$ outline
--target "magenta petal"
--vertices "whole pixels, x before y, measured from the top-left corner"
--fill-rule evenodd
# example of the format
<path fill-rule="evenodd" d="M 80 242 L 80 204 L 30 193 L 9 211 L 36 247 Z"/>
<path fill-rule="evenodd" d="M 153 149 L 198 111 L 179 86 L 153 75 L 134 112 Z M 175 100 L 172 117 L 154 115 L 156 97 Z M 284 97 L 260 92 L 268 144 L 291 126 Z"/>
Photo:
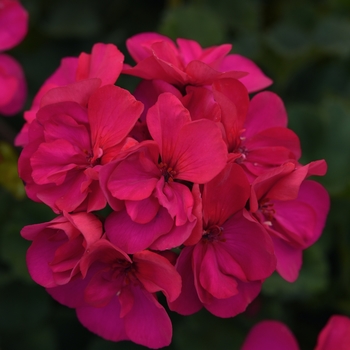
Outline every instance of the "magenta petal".
<path fill-rule="evenodd" d="M 234 70 L 235 71 L 240 71 L 250 73 L 244 77 L 239 79 L 247 88 L 249 93 L 257 91 L 265 88 L 271 84 L 272 80 L 268 78 L 254 62 L 249 59 L 237 54 L 231 54 L 224 58 L 220 66 L 220 71 L 226 72 Z"/>
<path fill-rule="evenodd" d="M 182 127 L 178 137 L 174 151 L 169 162 L 176 171 L 175 178 L 201 184 L 209 181 L 213 178 L 225 167 L 227 160 L 227 148 L 221 136 L 221 132 L 216 123 L 209 120 L 202 119 L 188 123 Z"/>
<path fill-rule="evenodd" d="M 67 172 L 73 169 L 79 169 L 79 165 L 84 166 L 84 159 L 83 155 L 77 154 L 77 148 L 65 140 L 61 139 L 48 143 L 41 143 L 37 151 L 31 156 L 31 165 L 33 169 L 32 174 L 33 180 L 38 184 L 44 184 L 53 183 L 60 186 L 65 180 Z"/>
<path fill-rule="evenodd" d="M 249 304 L 254 300 L 259 293 L 261 289 L 261 283 L 260 281 L 244 283 L 244 282 L 237 281 L 238 283 L 238 293 L 230 298 L 223 299 L 219 299 L 213 298 L 211 302 L 207 304 L 203 304 L 205 308 L 214 315 L 223 318 L 233 317 L 240 313 L 244 312 Z"/>
<path fill-rule="evenodd" d="M 279 238 L 272 236 L 272 239 L 274 244 L 275 254 L 277 259 L 277 263 L 276 270 L 283 278 L 289 282 L 294 282 L 298 277 L 299 273 L 302 263 L 302 250 L 294 247 L 283 240 Z"/>
<path fill-rule="evenodd" d="M 114 84 L 121 72 L 123 66 L 124 56 L 118 49 L 115 45 L 111 44 L 96 43 L 93 47 L 90 55 L 83 53 L 79 56 L 79 60 L 76 75 L 76 79 L 77 81 L 90 78 L 100 78 L 102 82 L 102 85 L 110 84 Z"/>
<path fill-rule="evenodd" d="M 106 235 L 112 243 L 124 250 L 129 254 L 135 253 L 141 250 L 146 249 L 160 236 L 166 234 L 171 228 L 173 224 L 173 220 L 172 219 L 164 208 L 160 208 L 156 216 L 149 223 L 142 224 L 132 221 L 126 211 L 114 212 L 107 217 L 105 224 Z"/>
<path fill-rule="evenodd" d="M 179 48 L 179 51 L 183 60 L 183 62 L 185 66 L 190 62 L 193 60 L 198 59 L 201 55 L 203 51 L 200 45 L 196 41 L 185 39 L 179 38 L 175 40 Z"/>
<path fill-rule="evenodd" d="M 164 257 L 151 251 L 146 250 L 144 251 L 138 252 L 133 255 L 133 260 L 136 267 L 135 275 L 149 293 L 154 293 L 160 291 L 164 293 L 168 301 L 174 301 L 179 296 L 181 289 L 181 278 L 173 265 Z"/>
<path fill-rule="evenodd" d="M 287 326 L 282 323 L 278 321 L 267 320 L 259 323 L 252 328 L 249 333 L 241 349 L 242 350 L 260 350 L 264 349 L 273 350 L 300 350 L 296 339 L 293 334 Z"/>
<path fill-rule="evenodd" d="M 333 349 L 342 350 L 348 350 L 350 342 L 350 318 L 345 316 L 339 315 L 333 315 L 328 321 L 326 325 L 319 334 L 315 350 L 335 350 Z"/>
<path fill-rule="evenodd" d="M 245 123 L 245 129 L 246 127 L 245 136 L 248 138 L 266 129 L 273 127 L 287 127 L 287 113 L 284 104 L 282 100 L 279 96 L 272 92 L 268 91 L 264 91 L 259 93 L 254 96 L 250 102 L 249 110 L 247 116 Z"/>
<path fill-rule="evenodd" d="M 320 236 L 325 225 L 326 220 L 327 216 L 330 206 L 330 200 L 329 195 L 325 188 L 320 184 L 314 181 L 306 180 L 301 184 L 298 196 L 298 200 L 302 201 L 312 207 L 315 212 L 317 216 L 316 223 L 314 229 L 313 236 L 308 242 L 309 245 L 313 244 Z"/>
<path fill-rule="evenodd" d="M 248 280 L 261 280 L 266 278 L 271 275 L 275 268 L 276 264 L 276 260 L 274 255 L 273 244 L 268 234 L 259 224 L 246 219 L 242 214 L 242 212 L 239 212 L 223 224 L 223 234 L 222 236 L 225 242 L 220 243 L 221 247 L 227 251 L 232 257 L 242 268 Z"/>
<path fill-rule="evenodd" d="M 207 291 L 214 297 L 220 299 L 225 299 L 237 294 L 237 282 L 235 278 L 221 271 L 220 267 L 217 260 L 217 252 L 212 244 L 208 244 L 200 266 L 199 279 L 202 287 Z"/>
<path fill-rule="evenodd" d="M 159 153 L 157 145 L 150 141 L 144 141 L 137 150 L 126 157 L 126 158 L 114 163 L 110 163 L 101 168 L 101 174 L 101 184 L 105 193 L 108 192 L 115 198 L 123 200 L 142 200 L 147 198 L 151 195 L 160 179 L 161 175 L 160 171 L 157 165 Z"/>
<path fill-rule="evenodd" d="M 125 201 L 126 210 L 131 219 L 132 220 L 140 224 L 145 224 L 151 221 L 157 215 L 159 208 L 159 201 L 152 194 L 151 196 L 142 200 L 136 201 Z"/>
<path fill-rule="evenodd" d="M 171 44 L 175 47 L 175 46 L 171 39 L 163 35 L 157 33 L 149 32 L 144 32 L 146 33 L 141 33 L 133 36 L 126 41 L 126 45 L 129 52 L 133 59 L 137 62 L 139 62 L 146 58 L 150 56 L 152 52 L 151 49 L 152 44 L 156 42 L 166 41 L 167 43 Z"/>
<path fill-rule="evenodd" d="M 85 108 L 91 95 L 101 84 L 101 80 L 97 78 L 76 82 L 62 87 L 56 87 L 51 89 L 45 94 L 43 96 L 41 100 L 40 106 L 43 107 L 54 103 L 70 101 L 76 102 Z"/>
<path fill-rule="evenodd" d="M 162 160 L 169 165 L 169 159 L 174 150 L 175 145 L 181 128 L 187 123 L 191 121 L 190 115 L 187 109 L 182 104 L 177 97 L 170 93 L 164 93 L 159 96 L 156 104 L 148 110 L 146 121 L 149 131 L 152 137 L 156 142 L 158 144 Z"/>
<path fill-rule="evenodd" d="M 144 121 L 149 108 L 153 106 L 157 101 L 160 94 L 165 92 L 169 92 L 176 96 L 178 99 L 182 99 L 182 94 L 177 88 L 170 84 L 162 80 L 158 80 L 152 79 L 154 80 L 143 80 L 139 83 L 134 92 L 134 95 L 136 99 L 144 104 L 144 110 L 141 117 L 142 121 Z"/>
<path fill-rule="evenodd" d="M 186 89 L 186 95 L 183 97 L 182 102 L 189 111 L 191 115 L 191 120 L 206 119 L 211 120 L 215 122 L 219 122 L 221 117 L 221 113 L 220 108 L 216 101 L 214 100 L 213 95 L 211 91 L 205 87 L 200 87 L 188 86 Z"/>
<path fill-rule="evenodd" d="M 119 274 L 117 278 L 114 273 L 113 275 L 113 270 L 107 268 L 107 270 L 101 270 L 94 274 L 89 283 L 84 291 L 84 298 L 85 302 L 91 306 L 100 308 L 106 306 L 110 303 L 114 296 L 121 292 L 124 276 Z"/>
<path fill-rule="evenodd" d="M 182 225 L 178 226 L 174 224 L 171 230 L 166 234 L 159 237 L 151 244 L 150 249 L 159 250 L 161 251 L 178 247 L 182 245 L 190 236 L 196 223 L 195 217 L 191 217 L 187 222 Z"/>
<path fill-rule="evenodd" d="M 28 270 L 33 280 L 37 283 L 47 288 L 55 287 L 57 285 L 54 279 L 52 270 L 49 263 L 54 259 L 55 252 L 62 244 L 61 240 L 48 242 L 48 238 L 45 234 L 49 233 L 44 231 L 43 234 L 39 234 L 35 239 L 29 248 L 27 252 L 26 259 Z"/>
<path fill-rule="evenodd" d="M 314 242 L 318 239 L 314 237 L 315 228 L 317 221 L 317 215 L 311 206 L 298 200 L 292 201 L 278 201 L 274 202 L 274 209 L 276 212 L 274 216 L 277 225 L 273 224 L 275 229 L 282 233 L 286 240 L 291 242 L 292 245 L 304 249 L 311 245 L 311 242 Z"/>
<path fill-rule="evenodd" d="M 188 220 L 192 218 L 193 201 L 193 197 L 189 189 L 184 185 L 178 182 L 174 182 L 164 183 L 164 177 L 157 184 L 155 196 L 158 198 L 160 204 L 167 209 L 171 217 L 175 220 L 175 224 L 178 226 L 184 225 Z"/>
<path fill-rule="evenodd" d="M 151 348 L 156 349 L 169 345 L 172 337 L 172 327 L 170 319 L 165 310 L 158 302 L 153 295 L 135 285 L 132 289 L 134 297 L 134 304 L 132 309 L 124 317 L 124 323 L 127 336 L 134 342 Z"/>
<path fill-rule="evenodd" d="M 80 322 L 88 329 L 92 332 L 98 335 L 107 340 L 116 341 L 127 340 L 130 338 L 125 334 L 124 320 L 120 316 L 121 307 L 117 297 L 115 296 L 108 305 L 102 308 L 98 308 L 87 306 L 83 306 L 76 309 L 77 315 Z"/>
<path fill-rule="evenodd" d="M 139 117 L 143 109 L 143 105 L 138 101 L 126 90 L 113 85 L 105 85 L 94 92 L 91 97 L 88 104 L 88 114 L 91 130 L 91 135 L 93 150 L 96 155 L 101 148 L 104 152 L 110 148 L 120 143 L 129 133 Z"/>
<path fill-rule="evenodd" d="M 180 273 L 182 280 L 182 288 L 180 296 L 176 300 L 172 302 L 168 302 L 170 309 L 179 313 L 183 315 L 190 315 L 200 310 L 203 306 L 198 297 L 196 289 L 194 283 L 194 278 L 192 268 L 192 256 L 193 246 L 191 247 L 187 247 L 182 250 L 177 260 L 176 265 L 176 270 Z"/>
<path fill-rule="evenodd" d="M 203 218 L 205 223 L 209 223 L 221 225 L 232 215 L 238 211 L 244 208 L 249 197 L 250 191 L 250 186 L 244 172 L 238 164 L 228 163 L 224 169 L 213 179 L 204 186 L 203 195 Z"/>

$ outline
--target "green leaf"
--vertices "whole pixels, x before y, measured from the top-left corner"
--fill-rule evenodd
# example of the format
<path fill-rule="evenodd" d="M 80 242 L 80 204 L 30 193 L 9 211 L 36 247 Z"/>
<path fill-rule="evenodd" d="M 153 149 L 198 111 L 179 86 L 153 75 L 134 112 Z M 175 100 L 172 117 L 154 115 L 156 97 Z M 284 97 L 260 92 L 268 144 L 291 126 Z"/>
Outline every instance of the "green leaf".
<path fill-rule="evenodd" d="M 225 30 L 222 18 L 215 12 L 209 8 L 202 6 L 198 6 L 194 4 L 172 8 L 171 8 L 166 11 L 159 28 L 159 32 L 174 39 L 179 38 L 186 38 L 198 41 L 204 47 L 217 44 L 221 44 L 224 42 L 225 34 Z"/>
<path fill-rule="evenodd" d="M 315 29 L 313 37 L 316 46 L 322 51 L 331 54 L 338 55 L 344 57 L 348 57 L 350 54 L 350 20 L 342 18 L 330 17 L 326 17 L 319 21 Z"/>

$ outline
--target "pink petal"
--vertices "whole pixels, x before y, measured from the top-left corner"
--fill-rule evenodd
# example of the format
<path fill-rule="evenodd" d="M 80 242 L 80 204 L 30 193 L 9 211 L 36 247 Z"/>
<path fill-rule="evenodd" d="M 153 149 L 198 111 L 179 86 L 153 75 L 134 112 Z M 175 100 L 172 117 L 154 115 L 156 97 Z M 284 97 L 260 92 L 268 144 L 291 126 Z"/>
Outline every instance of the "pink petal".
<path fill-rule="evenodd" d="M 175 47 L 175 46 L 171 39 L 163 35 L 156 33 L 148 32 L 144 32 L 146 33 L 141 33 L 133 36 L 126 41 L 126 45 L 129 52 L 133 59 L 137 62 L 139 62 L 150 56 L 152 54 L 151 47 L 153 43 L 158 42 L 165 41 L 170 44 L 171 44 Z"/>
<path fill-rule="evenodd" d="M 147 126 L 152 137 L 158 145 L 163 162 L 169 164 L 169 159 L 174 150 L 175 145 L 181 128 L 187 123 L 192 120 L 188 111 L 174 95 L 170 93 L 164 93 L 159 96 L 156 104 L 150 108 L 147 114 Z"/>
<path fill-rule="evenodd" d="M 225 299 L 237 294 L 237 282 L 235 278 L 221 271 L 220 267 L 217 260 L 217 252 L 212 244 L 208 244 L 205 253 L 201 262 L 199 274 L 199 279 L 202 287 L 207 291 L 214 297 L 220 299 Z M 197 245 L 195 249 L 199 246 Z"/>
<path fill-rule="evenodd" d="M 302 248 L 303 249 L 307 248 L 310 244 L 310 242 L 316 241 L 314 235 L 317 218 L 316 213 L 311 206 L 298 200 L 291 201 L 278 201 L 274 202 L 274 209 L 276 212 L 274 216 L 277 224 L 273 223 L 273 227 L 283 235 L 286 240 L 290 242 L 293 246 Z"/>
<path fill-rule="evenodd" d="M 104 193 L 109 192 L 115 198 L 123 200 L 142 200 L 147 198 L 151 195 L 157 184 L 161 175 L 160 171 L 157 165 L 159 153 L 157 145 L 151 141 L 145 141 L 133 152 L 124 159 L 114 163 L 110 163 L 101 168 L 100 172 L 101 178 L 101 182 Z"/>
<path fill-rule="evenodd" d="M 102 235 L 103 230 L 101 221 L 94 215 L 90 213 L 86 213 L 82 212 L 83 213 L 71 213 L 73 214 L 64 213 L 65 218 L 75 227 L 79 230 L 79 232 L 83 235 L 87 245 L 87 247 L 99 239 Z"/>
<path fill-rule="evenodd" d="M 143 109 L 142 104 L 136 100 L 127 90 L 111 85 L 105 85 L 95 91 L 90 98 L 88 106 L 88 115 L 91 131 L 91 137 L 94 154 L 98 154 L 99 149 L 102 149 L 104 153 L 108 152 L 108 149 L 113 147 L 123 141 L 131 130 L 139 117 Z"/>
<path fill-rule="evenodd" d="M 298 200 L 299 200 L 311 206 L 315 212 L 317 216 L 316 224 L 314 228 L 313 237 L 308 242 L 308 244 L 312 244 L 319 238 L 325 225 L 326 220 L 327 216 L 330 206 L 330 199 L 328 193 L 322 185 L 314 181 L 306 180 L 301 184 L 298 196 Z"/>
<path fill-rule="evenodd" d="M 190 62 L 199 58 L 201 55 L 203 51 L 200 45 L 196 42 L 197 41 L 185 39 L 179 38 L 175 40 L 179 48 L 178 50 L 181 55 L 183 62 L 185 66 Z"/>
<path fill-rule="evenodd" d="M 281 98 L 276 94 L 272 92 L 268 91 L 264 91 L 255 95 L 250 102 L 249 109 L 245 123 L 246 130 L 244 135 L 248 138 L 266 129 L 273 127 L 287 127 L 287 113 L 283 102 Z"/>
<path fill-rule="evenodd" d="M 76 82 L 62 87 L 56 87 L 51 89 L 45 94 L 43 96 L 40 103 L 41 107 L 52 104 L 60 102 L 64 102 L 69 101 L 75 102 L 84 107 L 86 107 L 89 99 L 91 95 L 101 84 L 101 80 L 97 78 Z"/>
<path fill-rule="evenodd" d="M 108 305 L 102 308 L 98 308 L 87 306 L 83 306 L 76 309 L 77 316 L 82 325 L 88 329 L 92 332 L 98 335 L 107 340 L 115 341 L 128 340 L 129 338 L 126 334 L 124 324 L 124 320 L 119 316 L 121 308 L 117 297 L 114 297 Z"/>
<path fill-rule="evenodd" d="M 233 317 L 240 313 L 244 312 L 249 304 L 254 300 L 259 293 L 261 289 L 261 282 L 258 281 L 254 282 L 250 282 L 246 283 L 238 281 L 238 293 L 230 298 L 222 299 L 217 299 L 213 298 L 209 304 L 204 304 L 204 307 L 215 316 L 223 318 Z"/>
<path fill-rule="evenodd" d="M 180 226 L 185 224 L 190 219 L 192 219 L 193 199 L 192 195 L 188 187 L 180 183 L 174 182 L 165 183 L 163 177 L 157 184 L 155 196 L 158 198 L 160 204 L 167 209 L 169 213 L 174 220 L 175 217 L 175 222 L 176 226 Z"/>
<path fill-rule="evenodd" d="M 190 217 L 189 220 L 182 225 L 178 225 L 174 224 L 171 230 L 166 234 L 159 237 L 150 245 L 150 249 L 159 250 L 161 251 L 178 247 L 182 245 L 190 236 L 196 223 L 195 217 Z"/>
<path fill-rule="evenodd" d="M 199 299 L 197 293 L 194 283 L 194 278 L 192 268 L 192 256 L 193 246 L 191 247 L 186 247 L 181 251 L 180 255 L 177 260 L 176 265 L 177 270 L 181 276 L 182 280 L 182 287 L 180 296 L 174 301 L 168 303 L 170 309 L 179 313 L 182 315 L 190 315 L 197 312 L 202 308 L 202 304 Z"/>
<path fill-rule="evenodd" d="M 267 320 L 259 323 L 252 328 L 249 333 L 241 349 L 242 350 L 258 350 L 262 349 L 277 350 L 300 350 L 297 341 L 293 334 L 287 326 L 282 323 L 278 321 Z"/>
<path fill-rule="evenodd" d="M 57 285 L 54 279 L 52 270 L 49 263 L 53 261 L 56 250 L 62 245 L 62 240 L 49 241 L 47 235 L 51 233 L 47 231 L 43 231 L 43 234 L 39 234 L 33 242 L 29 248 L 27 252 L 26 259 L 28 270 L 33 280 L 37 283 L 47 288 L 56 287 Z M 63 241 L 67 240 L 67 237 L 65 240 L 63 237 Z"/>
<path fill-rule="evenodd" d="M 135 275 L 149 293 L 154 293 L 160 291 L 165 294 L 168 301 L 174 301 L 179 296 L 181 289 L 181 278 L 173 265 L 165 258 L 158 254 L 146 250 L 144 251 L 138 252 L 133 255 L 133 260 L 136 267 Z"/>
<path fill-rule="evenodd" d="M 241 267 L 249 280 L 261 280 L 266 278 L 271 275 L 274 270 L 276 265 L 276 261 L 272 242 L 269 236 L 263 228 L 259 224 L 246 219 L 242 214 L 242 212 L 239 212 L 223 224 L 223 232 L 222 236 L 225 241 L 220 244 L 221 248 L 226 250 Z"/>
<path fill-rule="evenodd" d="M 224 169 L 215 178 L 205 185 L 202 196 L 203 198 L 203 219 L 206 225 L 214 224 L 221 225 L 232 215 L 238 211 L 244 208 L 249 197 L 250 191 L 250 185 L 243 171 L 239 165 L 232 163 L 228 163 Z"/>
<path fill-rule="evenodd" d="M 211 120 L 215 122 L 219 122 L 221 118 L 221 111 L 219 106 L 213 97 L 213 93 L 205 87 L 197 87 L 189 86 L 185 89 L 187 94 L 183 97 L 182 102 L 187 109 L 189 110 L 192 120 L 205 119 Z"/>
<path fill-rule="evenodd" d="M 172 227 L 173 221 L 166 210 L 161 207 L 154 219 L 147 223 L 141 224 L 132 221 L 126 211 L 114 212 L 107 217 L 105 224 L 106 235 L 112 243 L 119 247 L 129 254 L 135 253 L 141 250 L 146 249 L 160 236 L 166 234 Z"/>
<path fill-rule="evenodd" d="M 124 322 L 126 333 L 130 340 L 136 343 L 155 349 L 170 345 L 172 334 L 172 326 L 169 317 L 163 307 L 158 302 L 153 295 L 142 289 L 137 286 L 135 286 L 132 290 L 134 297 L 134 305 L 130 312 L 125 315 Z"/>
<path fill-rule="evenodd" d="M 102 82 L 102 85 L 110 84 L 114 84 L 121 72 L 123 66 L 124 56 L 118 49 L 115 45 L 111 44 L 96 43 L 92 49 L 91 55 L 82 53 L 79 57 L 78 67 L 76 73 L 76 79 L 77 81 L 90 78 L 100 78 Z"/>
<path fill-rule="evenodd" d="M 232 48 L 232 44 L 221 44 L 223 45 L 209 47 L 204 49 L 200 57 L 199 56 L 199 60 L 207 64 L 216 69 L 217 69 L 218 64 L 220 64 L 223 58 L 230 52 Z"/>
<path fill-rule="evenodd" d="M 160 206 L 158 200 L 152 194 L 151 196 L 142 200 L 136 201 L 125 201 L 126 210 L 131 219 L 132 220 L 140 224 L 145 224 L 149 222 L 154 219 L 158 212 Z"/>
<path fill-rule="evenodd" d="M 184 245 L 189 246 L 198 243 L 202 236 L 203 232 L 203 220 L 202 195 L 198 184 L 194 184 L 192 188 L 192 193 L 194 201 L 193 209 L 192 213 L 193 215 L 197 220 L 195 225 L 190 236 L 184 243 Z"/>
<path fill-rule="evenodd" d="M 289 282 L 294 282 L 298 277 L 299 273 L 302 263 L 302 250 L 294 247 L 283 240 L 277 237 L 271 236 L 274 244 L 275 254 L 277 259 L 277 263 L 276 270 L 283 278 Z"/>
<path fill-rule="evenodd" d="M 28 29 L 28 13 L 18 0 L 1 0 L 0 19 L 0 51 L 8 50 L 17 45 L 21 42 L 27 33 Z"/>
<path fill-rule="evenodd" d="M 298 137 L 292 130 L 282 127 L 274 127 L 263 130 L 257 134 L 246 140 L 243 144 L 249 150 L 248 157 L 249 161 L 254 162 L 260 162 L 260 159 L 253 159 L 254 154 L 250 154 L 259 149 L 264 147 L 266 155 L 262 159 L 266 159 L 266 163 L 271 162 L 271 164 L 276 163 L 278 164 L 279 160 L 275 161 L 274 158 L 274 148 L 279 149 L 283 147 L 290 152 L 294 153 L 294 157 L 289 157 L 292 158 L 299 159 L 301 155 L 301 151 L 300 142 Z M 267 153 L 267 147 L 271 148 Z M 284 161 L 288 161 L 287 157 Z"/>
<path fill-rule="evenodd" d="M 319 334 L 315 350 L 331 350 L 335 349 L 340 350 L 346 350 L 349 348 L 350 340 L 350 318 L 345 316 L 339 315 L 333 315 L 328 321 L 326 325 Z"/>
<path fill-rule="evenodd" d="M 250 73 L 244 77 L 238 79 L 247 87 L 249 93 L 257 91 L 265 88 L 270 85 L 271 85 L 272 81 L 266 76 L 256 64 L 249 59 L 237 54 L 231 54 L 224 58 L 220 66 L 220 71 L 225 72 L 234 70 L 235 71 L 240 71 Z"/>
<path fill-rule="evenodd" d="M 173 154 L 166 155 L 165 159 L 170 158 L 169 163 L 177 173 L 174 178 L 202 184 L 209 181 L 217 175 L 224 167 L 227 161 L 227 149 L 225 144 L 221 137 L 221 132 L 216 123 L 209 120 L 202 119 L 188 123 L 182 127 L 177 139 Z"/>
<path fill-rule="evenodd" d="M 162 80 L 142 80 L 138 85 L 135 90 L 133 95 L 134 95 L 136 99 L 144 104 L 144 110 L 141 117 L 142 120 L 145 120 L 147 112 L 148 112 L 149 108 L 153 106 L 157 101 L 160 94 L 166 92 L 170 92 L 179 99 L 181 99 L 182 95 L 180 91 L 172 85 Z"/>
<path fill-rule="evenodd" d="M 230 78 L 239 79 L 247 74 L 244 72 L 234 70 L 227 72 L 222 73 L 212 68 L 208 65 L 202 62 L 196 60 L 190 62 L 185 69 L 186 74 L 187 73 L 188 77 L 187 79 L 189 84 L 196 85 L 208 85 L 212 84 L 216 80 L 222 78 Z"/>

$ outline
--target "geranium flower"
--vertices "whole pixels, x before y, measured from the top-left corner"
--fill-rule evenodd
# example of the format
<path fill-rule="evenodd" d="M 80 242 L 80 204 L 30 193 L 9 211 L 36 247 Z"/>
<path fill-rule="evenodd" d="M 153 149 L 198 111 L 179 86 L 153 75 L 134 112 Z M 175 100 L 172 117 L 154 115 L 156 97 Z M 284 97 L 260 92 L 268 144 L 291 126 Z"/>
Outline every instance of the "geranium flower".
<path fill-rule="evenodd" d="M 265 88 L 271 84 L 271 80 L 265 76 L 259 68 L 250 60 L 242 56 L 235 54 L 228 55 L 231 49 L 231 45 L 227 44 L 211 47 L 204 49 L 195 41 L 186 39 L 176 39 L 177 47 L 172 40 L 165 36 L 155 33 L 143 33 L 133 36 L 127 40 L 127 47 L 130 54 L 137 63 L 135 67 L 125 66 L 123 73 L 140 77 L 144 79 L 151 80 L 157 79 L 162 80 L 177 87 L 181 90 L 188 85 L 200 86 L 201 85 L 209 85 L 215 80 L 222 78 L 235 78 L 242 79 L 243 84 L 245 84 L 250 92 L 256 91 Z"/>
<path fill-rule="evenodd" d="M 304 166 L 297 166 L 293 163 L 287 163 L 280 167 L 266 172 L 256 178 L 251 185 L 250 210 L 256 220 L 260 222 L 271 236 L 274 243 L 274 247 L 277 260 L 277 270 L 282 277 L 291 283 L 297 279 L 302 262 L 302 251 L 317 241 L 323 229 L 329 208 L 329 196 L 326 190 L 319 184 L 313 181 L 305 180 L 308 175 L 324 175 L 326 171 L 326 163 L 322 161 L 317 161 Z"/>
<path fill-rule="evenodd" d="M 92 79 L 79 82 L 63 88 L 52 89 L 43 97 L 45 105 L 38 111 L 36 119 L 31 123 L 29 130 L 29 142 L 22 152 L 19 161 L 19 172 L 21 177 L 25 182 L 28 196 L 34 200 L 43 202 L 50 206 L 56 213 L 63 211 L 70 212 L 80 207 L 89 211 L 101 209 L 106 205 L 106 201 L 100 189 L 98 178 L 99 171 L 101 167 L 117 157 L 122 149 L 128 142 L 127 136 L 142 111 L 143 105 L 134 99 L 128 91 L 112 85 L 106 85 L 97 89 L 95 83 L 99 79 Z M 56 102 L 63 99 L 67 102 Z M 83 106 L 86 102 L 88 107 Z"/>
<path fill-rule="evenodd" d="M 128 155 L 105 166 L 101 171 L 101 185 L 109 203 L 114 210 L 119 210 L 119 202 L 115 203 L 115 199 L 125 201 L 126 210 L 133 221 L 141 224 L 150 223 L 155 217 L 160 226 L 165 224 L 167 213 L 162 214 L 164 207 L 174 221 L 176 226 L 190 225 L 190 227 L 183 227 L 180 234 L 175 232 L 160 244 L 152 248 L 162 250 L 172 248 L 183 243 L 188 237 L 192 230 L 195 218 L 192 213 L 193 203 L 193 197 L 186 183 L 205 183 L 209 181 L 221 171 L 227 162 L 227 153 L 225 145 L 221 138 L 220 131 L 214 123 L 208 120 L 191 121 L 189 113 L 177 98 L 170 93 L 161 94 L 156 105 L 149 110 L 147 117 L 148 130 L 155 141 L 144 141 L 131 150 Z M 122 237 L 116 230 L 108 230 L 107 234 L 113 243 L 130 253 L 139 249 L 145 249 L 161 234 L 169 233 L 160 227 L 147 226 L 150 230 L 140 235 L 141 227 L 133 225 L 131 221 L 127 224 L 124 220 L 129 220 L 125 214 L 113 214 L 113 220 L 117 218 L 123 222 L 124 233 Z M 130 243 L 134 241 L 138 243 L 137 248 Z M 129 235 L 137 235 L 138 238 L 132 239 Z"/>
<path fill-rule="evenodd" d="M 105 239 L 101 239 L 88 249 L 81 260 L 80 265 L 84 279 L 76 278 L 66 285 L 48 289 L 47 290 L 56 300 L 70 307 L 76 308 L 77 315 L 81 323 L 91 331 L 106 339 L 115 341 L 126 340 L 131 340 L 136 343 L 153 348 L 159 348 L 171 344 L 172 330 L 171 322 L 165 310 L 158 302 L 155 293 L 161 291 L 169 301 L 175 300 L 181 291 L 181 280 L 173 265 L 165 258 L 150 251 L 141 251 L 130 257 Z"/>
<path fill-rule="evenodd" d="M 41 101 L 44 95 L 50 90 L 54 88 L 66 86 L 75 82 L 82 81 L 87 79 L 96 78 L 100 79 L 97 87 L 115 83 L 121 72 L 124 58 L 124 56 L 115 45 L 109 44 L 97 43 L 92 48 L 91 54 L 82 53 L 77 57 L 67 57 L 62 59 L 59 67 L 43 84 L 34 98 L 30 110 L 24 112 L 24 118 L 26 122 L 17 136 L 15 142 L 16 146 L 25 146 L 28 142 L 28 132 L 29 124 L 36 118 L 36 114 L 42 105 Z"/>
<path fill-rule="evenodd" d="M 300 349 L 297 341 L 293 334 L 287 326 L 279 321 L 265 320 L 254 326 L 249 333 L 241 349 L 242 350 L 292 350 L 298 350 Z M 339 315 L 333 315 L 329 320 L 318 336 L 317 343 L 315 350 L 348 350 L 350 342 L 350 320 L 348 317 Z"/>
<path fill-rule="evenodd" d="M 79 213 L 69 214 L 66 212 L 49 222 L 26 226 L 20 231 L 23 238 L 33 241 L 27 252 L 27 257 L 26 259 L 29 272 L 35 282 L 45 287 L 50 288 L 68 283 L 73 277 L 80 273 L 79 263 L 86 250 L 95 242 L 101 238 L 102 234 L 102 223 L 92 214 L 83 212 Z"/>
<path fill-rule="evenodd" d="M 232 317 L 244 311 L 249 303 L 257 296 L 260 290 L 262 281 L 270 275 L 275 270 L 275 260 L 272 242 L 265 230 L 255 223 L 245 218 L 244 208 L 249 197 L 249 183 L 245 176 L 243 171 L 237 164 L 229 163 L 223 171 L 208 183 L 203 186 L 202 199 L 195 211 L 198 216 L 198 224 L 195 236 L 199 242 L 195 244 L 187 246 L 182 250 L 176 264 L 176 268 L 182 277 L 183 283 L 181 294 L 179 298 L 169 304 L 170 309 L 186 315 L 196 312 L 204 306 L 209 311 L 218 317 Z M 187 244 L 193 244 L 195 241 L 188 241 Z"/>

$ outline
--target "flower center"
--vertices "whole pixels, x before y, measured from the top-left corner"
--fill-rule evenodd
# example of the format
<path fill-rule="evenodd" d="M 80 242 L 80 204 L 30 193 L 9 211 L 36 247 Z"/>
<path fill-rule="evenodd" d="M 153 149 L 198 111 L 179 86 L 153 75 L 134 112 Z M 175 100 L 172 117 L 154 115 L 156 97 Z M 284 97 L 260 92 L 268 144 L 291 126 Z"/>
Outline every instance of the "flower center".
<path fill-rule="evenodd" d="M 269 199 L 265 198 L 267 199 L 263 199 L 259 204 L 259 210 L 262 214 L 265 220 L 265 221 L 262 223 L 272 227 L 272 221 L 274 220 L 274 216 L 276 212 L 274 208 L 274 204 L 269 201 Z"/>
<path fill-rule="evenodd" d="M 216 241 L 225 242 L 226 240 L 222 237 L 223 235 L 223 227 L 219 227 L 218 225 L 213 225 L 208 229 L 204 230 L 202 238 L 204 241 L 205 242 L 211 242 Z"/>
<path fill-rule="evenodd" d="M 176 175 L 176 171 L 173 168 L 169 167 L 168 166 L 166 163 L 160 162 L 158 165 L 159 168 L 162 175 L 165 178 L 165 182 L 170 182 L 174 181 L 174 176 Z"/>
<path fill-rule="evenodd" d="M 242 155 L 240 157 L 236 159 L 236 163 L 240 164 L 244 162 L 247 158 L 248 153 L 248 149 L 244 146 L 241 145 L 238 149 L 237 151 Z"/>

